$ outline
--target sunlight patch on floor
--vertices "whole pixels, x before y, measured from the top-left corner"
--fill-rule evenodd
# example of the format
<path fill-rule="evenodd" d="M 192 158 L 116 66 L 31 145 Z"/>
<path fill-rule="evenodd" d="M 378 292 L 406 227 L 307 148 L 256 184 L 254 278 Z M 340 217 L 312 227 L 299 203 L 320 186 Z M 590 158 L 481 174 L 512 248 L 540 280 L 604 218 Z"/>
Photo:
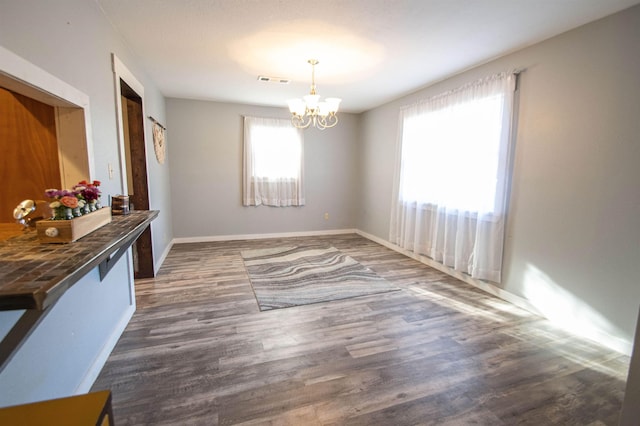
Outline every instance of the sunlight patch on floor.
<path fill-rule="evenodd" d="M 468 304 L 422 288 L 414 286 L 408 286 L 408 289 L 421 296 L 433 302 L 438 303 L 443 305 L 474 316 L 480 316 L 487 319 L 501 323 L 505 321 L 505 318 L 492 312 L 472 306 Z"/>

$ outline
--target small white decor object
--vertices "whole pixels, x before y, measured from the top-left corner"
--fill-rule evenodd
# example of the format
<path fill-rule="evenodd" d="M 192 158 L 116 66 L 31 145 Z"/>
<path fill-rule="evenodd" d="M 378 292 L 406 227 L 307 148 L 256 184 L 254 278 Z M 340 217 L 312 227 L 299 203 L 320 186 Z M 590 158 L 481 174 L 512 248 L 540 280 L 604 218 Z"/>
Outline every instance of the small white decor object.
<path fill-rule="evenodd" d="M 154 121 L 153 128 L 153 133 L 154 149 L 157 160 L 160 164 L 164 164 L 165 158 L 165 129 L 158 123 Z"/>

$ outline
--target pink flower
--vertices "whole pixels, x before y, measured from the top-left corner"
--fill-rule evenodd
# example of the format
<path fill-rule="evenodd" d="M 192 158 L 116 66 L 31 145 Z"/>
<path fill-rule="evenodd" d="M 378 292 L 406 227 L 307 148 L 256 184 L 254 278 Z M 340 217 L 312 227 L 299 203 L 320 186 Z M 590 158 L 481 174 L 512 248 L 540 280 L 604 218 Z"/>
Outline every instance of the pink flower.
<path fill-rule="evenodd" d="M 76 197 L 72 196 L 65 196 L 60 199 L 60 203 L 65 206 L 71 208 L 77 208 L 78 206 L 78 200 Z"/>

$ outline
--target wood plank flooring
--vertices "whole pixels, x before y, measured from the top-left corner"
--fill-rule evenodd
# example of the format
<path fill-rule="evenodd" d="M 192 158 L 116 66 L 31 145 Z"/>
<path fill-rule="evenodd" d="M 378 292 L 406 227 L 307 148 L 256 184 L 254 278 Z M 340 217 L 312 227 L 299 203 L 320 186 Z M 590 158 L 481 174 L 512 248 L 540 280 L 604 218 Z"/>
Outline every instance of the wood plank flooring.
<path fill-rule="evenodd" d="M 509 425 L 616 425 L 622 403 L 629 358 L 555 329 L 550 323 L 356 234 L 331 236 L 187 244 L 174 245 L 156 278 L 136 281 L 138 309 L 92 389 L 112 389 L 115 421 L 119 425 Z M 263 312 L 259 311 L 239 250 L 310 243 L 331 244 L 399 287 L 402 291 Z"/>

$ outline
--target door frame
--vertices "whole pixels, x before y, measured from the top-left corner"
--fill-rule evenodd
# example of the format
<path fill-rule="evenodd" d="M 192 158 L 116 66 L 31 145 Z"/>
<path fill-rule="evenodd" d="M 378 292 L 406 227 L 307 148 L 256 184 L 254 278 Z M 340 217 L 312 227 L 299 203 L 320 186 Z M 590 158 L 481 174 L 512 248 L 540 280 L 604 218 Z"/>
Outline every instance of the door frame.
<path fill-rule="evenodd" d="M 144 87 L 114 53 L 112 53 L 112 60 L 115 83 L 116 97 L 117 126 L 119 145 L 119 153 L 121 181 L 121 188 L 122 194 L 126 194 L 128 190 L 128 185 L 126 169 L 126 152 L 124 130 L 122 105 L 120 100 L 122 96 L 120 81 L 121 79 L 138 94 L 142 100 L 142 114 L 145 118 L 144 103 Z M 145 141 L 148 140 L 147 127 L 143 125 L 143 132 Z M 149 169 L 148 158 L 145 154 L 146 168 Z"/>
<path fill-rule="evenodd" d="M 149 138 L 147 127 L 144 122 L 145 112 L 144 91 L 144 87 L 140 82 L 113 52 L 112 55 L 112 64 L 114 76 L 115 97 L 117 128 L 119 147 L 119 157 L 121 184 L 121 194 L 128 194 L 128 183 L 126 157 L 127 159 L 123 118 L 121 80 L 125 82 L 142 100 L 141 105 L 143 124 L 142 122 L 143 135 L 145 146 L 145 167 L 147 171 L 147 190 L 149 185 L 149 178 L 148 174 L 149 166 L 149 159 L 147 154 L 146 143 Z M 131 275 L 134 276 L 134 264 L 131 248 L 128 255 Z M 132 303 L 135 303 L 135 296 L 134 289 L 132 286 L 130 293 Z M 146 232 L 149 232 L 153 235 L 151 224 Z M 151 253 L 151 257 L 152 264 L 156 264 Z M 155 277 L 155 266 L 151 268 Z M 148 190 L 149 198 L 149 203 L 151 206 L 150 193 Z M 151 247 L 153 247 L 153 238 L 151 238 Z"/>

